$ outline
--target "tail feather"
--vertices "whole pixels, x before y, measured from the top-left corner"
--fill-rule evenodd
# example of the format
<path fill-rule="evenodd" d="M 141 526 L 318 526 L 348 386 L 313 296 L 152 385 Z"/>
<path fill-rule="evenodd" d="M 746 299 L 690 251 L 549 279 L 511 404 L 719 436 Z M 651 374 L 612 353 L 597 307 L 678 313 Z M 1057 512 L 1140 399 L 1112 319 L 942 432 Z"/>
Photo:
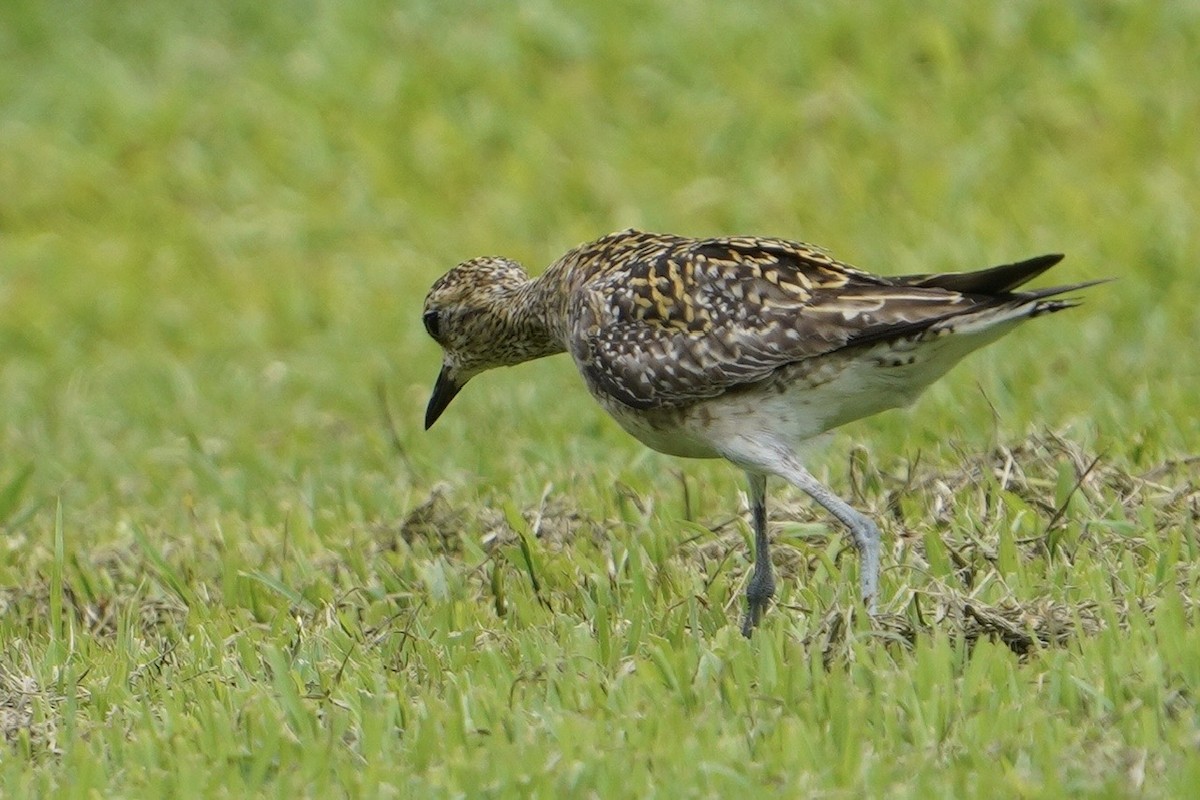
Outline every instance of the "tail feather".
<path fill-rule="evenodd" d="M 1023 300 L 1039 300 L 1064 294 L 1070 292 L 1076 291 L 1115 280 L 1111 278 L 1104 278 L 1070 284 L 1067 284 L 1014 294 L 1012 299 Z"/>
<path fill-rule="evenodd" d="M 940 330 L 951 329 L 961 333 L 980 331 L 1005 322 L 1012 322 L 1056 312 L 1079 305 L 1078 299 L 1057 296 L 1107 282 L 1113 279 L 1099 279 L 1029 291 L 991 295 L 966 295 L 973 301 L 967 305 L 958 304 L 942 313 L 899 324 L 884 325 L 862 331 L 847 344 L 860 345 L 907 336 L 926 330 Z"/>
<path fill-rule="evenodd" d="M 1015 289 L 1040 275 L 1063 259 L 1063 254 L 1047 254 L 1010 264 L 1002 265 L 979 271 L 912 275 L 893 278 L 898 284 L 916 287 L 938 288 L 968 294 L 994 295 L 1011 293 Z"/>
<path fill-rule="evenodd" d="M 974 308 L 957 313 L 952 313 L 933 323 L 930 328 L 934 330 L 947 327 L 952 328 L 957 332 L 964 332 L 977 327 L 986 328 L 1000 323 L 1032 318 L 1079 306 L 1081 301 L 1075 298 L 1063 298 L 1059 295 L 1107 282 L 1113 279 L 1099 279 L 1001 296 L 985 300 Z"/>

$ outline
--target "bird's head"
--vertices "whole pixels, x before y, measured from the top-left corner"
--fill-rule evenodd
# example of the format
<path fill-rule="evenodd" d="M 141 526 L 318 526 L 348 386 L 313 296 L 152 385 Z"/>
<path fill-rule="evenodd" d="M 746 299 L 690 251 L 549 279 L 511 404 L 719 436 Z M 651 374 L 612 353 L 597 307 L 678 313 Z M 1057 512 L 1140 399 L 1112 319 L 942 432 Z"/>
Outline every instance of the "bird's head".
<path fill-rule="evenodd" d="M 470 378 L 491 368 L 519 363 L 531 357 L 523 354 L 520 338 L 513 335 L 513 299 L 529 282 L 529 276 L 518 263 L 499 257 L 481 257 L 464 262 L 453 268 L 434 283 L 424 302 L 423 323 L 427 333 L 443 348 L 443 363 L 426 411 L 425 428 L 430 428 Z"/>

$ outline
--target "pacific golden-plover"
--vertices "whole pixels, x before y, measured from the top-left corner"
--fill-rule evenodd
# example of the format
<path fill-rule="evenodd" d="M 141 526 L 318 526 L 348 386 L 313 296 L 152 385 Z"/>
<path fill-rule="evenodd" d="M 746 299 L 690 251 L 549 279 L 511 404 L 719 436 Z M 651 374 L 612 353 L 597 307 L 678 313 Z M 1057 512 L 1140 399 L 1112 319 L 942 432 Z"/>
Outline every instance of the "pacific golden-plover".
<path fill-rule="evenodd" d="M 499 257 L 476 258 L 458 265 L 435 282 L 424 303 L 425 330 L 443 347 L 443 364 L 425 415 L 430 428 L 469 379 L 489 369 L 569 351 L 593 396 L 625 430 L 653 449 L 676 456 L 726 459 L 745 471 L 748 481 L 755 550 L 742 631 L 750 636 L 776 589 L 767 536 L 766 477 L 773 474 L 800 488 L 848 528 L 860 556 L 861 595 L 869 610 L 876 609 L 881 550 L 879 527 L 815 479 L 798 456 L 803 442 L 843 424 L 909 403 L 966 354 L 998 338 L 1024 320 L 1076 305 L 1053 297 L 1093 284 L 1088 282 L 1031 291 L 1014 291 L 1061 260 L 1057 253 L 975 272 L 883 277 L 860 271 L 809 245 L 780 239 L 749 237 L 697 239 L 625 229 L 573 249 L 533 280 L 518 263 Z"/>

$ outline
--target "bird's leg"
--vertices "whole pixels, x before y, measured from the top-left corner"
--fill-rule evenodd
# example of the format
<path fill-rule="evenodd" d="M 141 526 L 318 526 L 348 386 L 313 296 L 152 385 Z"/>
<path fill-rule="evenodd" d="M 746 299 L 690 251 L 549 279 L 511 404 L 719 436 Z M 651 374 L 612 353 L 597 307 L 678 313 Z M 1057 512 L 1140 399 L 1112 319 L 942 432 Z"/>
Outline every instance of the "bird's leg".
<path fill-rule="evenodd" d="M 880 570 L 881 538 L 877 525 L 870 519 L 847 504 L 817 480 L 792 457 L 788 457 L 780 464 L 776 464 L 777 474 L 804 491 L 847 527 L 860 556 L 860 577 L 862 597 L 869 613 L 875 615 L 877 608 L 878 583 Z"/>
<path fill-rule="evenodd" d="M 746 590 L 747 608 L 742 627 L 743 636 L 749 637 L 764 613 L 774 593 L 775 587 L 775 579 L 769 551 L 769 543 L 767 531 L 766 496 L 766 478 L 764 474 L 746 471 L 749 486 L 751 513 L 755 539 L 755 560 L 752 574 Z"/>

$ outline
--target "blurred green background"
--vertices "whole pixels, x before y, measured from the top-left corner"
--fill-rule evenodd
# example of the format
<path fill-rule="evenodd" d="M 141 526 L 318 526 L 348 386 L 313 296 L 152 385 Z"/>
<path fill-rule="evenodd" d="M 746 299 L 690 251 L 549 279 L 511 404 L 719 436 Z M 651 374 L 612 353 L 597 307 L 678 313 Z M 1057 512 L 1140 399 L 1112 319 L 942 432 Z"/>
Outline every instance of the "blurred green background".
<path fill-rule="evenodd" d="M 436 434 L 419 431 L 420 411 L 437 365 L 437 348 L 420 334 L 417 308 L 430 281 L 459 260 L 489 252 L 510 255 L 538 270 L 574 244 L 627 225 L 691 234 L 760 233 L 812 240 L 864 268 L 887 273 L 973 268 L 1047 251 L 1067 252 L 1059 282 L 1114 275 L 1120 282 L 1091 291 L 1085 309 L 1027 329 L 970 362 L 913 415 L 869 424 L 919 442 L 990 422 L 981 383 L 1008 431 L 1076 423 L 1119 447 L 1147 441 L 1160 453 L 1197 444 L 1197 341 L 1195 208 L 1200 207 L 1200 104 L 1194 103 L 1200 7 L 1187 3 L 1007 3 L 919 14 L 902 2 L 833 10 L 816 3 L 788 3 L 769 11 L 741 4 L 431 3 L 17 3 L 3 10 L 0 147 L 0 353 L 5 399 L 1 446 L 9 467 L 37 460 L 36 486 L 78 503 L 157 512 L 179 492 L 269 492 L 283 479 L 329 471 L 393 473 L 378 421 L 374 389 L 383 380 L 393 395 L 399 436 L 423 479 L 506 466 L 550 475 L 581 446 L 557 439 L 604 437 L 619 464 L 636 450 L 593 410 L 564 358 L 472 385 Z M 447 442 L 492 443 L 505 443 L 468 459 L 446 457 Z M 197 459 L 209 463 L 216 487 L 197 474 Z"/>
<path fill-rule="evenodd" d="M 200 588 L 230 584 L 212 548 L 288 572 L 291 557 L 351 548 L 401 521 L 441 481 L 458 503 L 535 505 L 548 483 L 600 517 L 616 479 L 649 496 L 677 495 L 676 468 L 694 476 L 700 520 L 733 513 L 739 476 L 725 465 L 678 462 L 647 452 L 602 416 L 564 356 L 474 381 L 431 433 L 420 428 L 440 352 L 420 329 L 420 304 L 431 281 L 460 260 L 489 253 L 515 257 L 537 272 L 571 246 L 628 225 L 692 235 L 751 233 L 808 240 L 865 269 L 885 273 L 970 269 L 1058 250 L 1068 255 L 1048 280 L 1120 279 L 1088 291 L 1083 308 L 1033 323 L 965 363 L 908 413 L 891 413 L 848 429 L 825 462 L 840 480 L 846 447 L 861 440 L 883 462 L 1015 439 L 1038 427 L 1060 430 L 1133 470 L 1200 450 L 1196 212 L 1200 205 L 1200 4 L 1192 2 L 996 2 L 924 7 L 891 0 L 871 4 L 670 2 L 248 2 L 7 0 L 0 9 L 0 586 L 17 590 L 45 582 L 54 562 L 55 506 L 61 502 L 69 571 L 104 595 L 138 585 L 146 565 L 134 540 L 144 534 Z M 9 635 L 45 633 L 36 618 Z"/>

